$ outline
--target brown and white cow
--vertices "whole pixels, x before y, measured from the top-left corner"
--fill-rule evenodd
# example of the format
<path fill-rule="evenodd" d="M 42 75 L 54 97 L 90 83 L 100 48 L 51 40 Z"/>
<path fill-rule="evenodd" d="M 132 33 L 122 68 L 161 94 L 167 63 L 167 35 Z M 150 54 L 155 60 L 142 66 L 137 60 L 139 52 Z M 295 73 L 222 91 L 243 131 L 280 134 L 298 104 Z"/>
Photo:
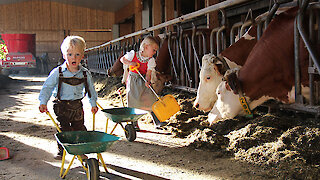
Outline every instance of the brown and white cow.
<path fill-rule="evenodd" d="M 198 87 L 196 101 L 195 99 L 194 105 L 197 109 L 205 111 L 210 111 L 213 107 L 217 99 L 216 90 L 218 86 L 222 81 L 225 71 L 230 68 L 240 67 L 244 64 L 246 59 L 257 41 L 257 26 L 253 25 L 240 39 L 222 52 L 217 57 L 212 54 L 207 54 L 202 57 L 202 66 L 200 72 L 200 82 Z"/>
<path fill-rule="evenodd" d="M 235 116 L 244 112 L 239 101 L 239 96 L 238 94 L 241 90 L 245 96 L 250 108 L 253 109 L 264 102 L 269 99 L 275 99 L 285 103 L 290 103 L 294 102 L 294 79 L 295 75 L 294 66 L 294 23 L 298 8 L 296 7 L 290 9 L 274 18 L 270 23 L 261 38 L 253 48 L 244 65 L 239 69 L 234 69 L 227 72 L 225 77 L 227 81 L 220 82 L 216 92 L 218 98 L 212 110 L 209 114 L 208 121 L 212 123 L 224 118 L 234 118 Z M 308 75 L 307 71 L 308 63 L 307 52 L 304 46 L 300 42 L 300 63 L 301 71 L 302 93 L 308 99 L 307 93 L 309 92 L 308 83 Z"/>
<path fill-rule="evenodd" d="M 164 87 L 165 83 L 166 82 L 172 79 L 171 75 L 170 74 L 170 57 L 168 47 L 168 42 L 167 38 L 165 39 L 164 39 L 162 44 L 160 48 L 159 49 L 158 55 L 156 58 L 156 64 L 155 70 L 152 71 L 151 80 L 151 84 L 156 93 L 157 93 L 161 92 Z M 116 61 L 112 67 L 108 71 L 108 76 L 121 76 L 122 74 L 122 83 L 125 84 L 128 76 L 129 71 L 129 67 L 125 65 L 123 65 L 120 61 L 121 55 Z"/>
<path fill-rule="evenodd" d="M 223 76 L 226 70 L 230 68 L 240 67 L 245 64 L 247 58 L 252 49 L 255 45 L 257 41 L 257 25 L 262 23 L 269 15 L 270 17 L 270 12 L 265 12 L 267 13 L 262 14 L 255 18 L 254 23 L 244 35 L 233 44 L 229 47 L 221 52 L 217 57 L 214 55 L 210 54 L 203 56 L 202 61 L 202 65 L 200 73 L 200 81 L 199 86 L 197 92 L 197 96 L 194 105 L 197 109 L 205 111 L 210 111 L 213 107 L 217 99 L 216 90 L 218 86 L 222 81 Z M 277 10 L 276 14 L 280 14 L 289 8 L 281 8 Z"/>

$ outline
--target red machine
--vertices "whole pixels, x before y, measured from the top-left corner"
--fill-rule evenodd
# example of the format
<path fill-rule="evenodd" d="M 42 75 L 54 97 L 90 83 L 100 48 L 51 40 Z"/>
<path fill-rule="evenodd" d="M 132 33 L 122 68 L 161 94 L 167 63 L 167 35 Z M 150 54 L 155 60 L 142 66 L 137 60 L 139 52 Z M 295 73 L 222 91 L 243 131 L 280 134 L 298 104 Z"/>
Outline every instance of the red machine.
<path fill-rule="evenodd" d="M 36 54 L 35 45 L 35 34 L 1 34 L 2 38 L 7 46 L 8 52 L 6 59 L 1 59 L 0 62 L 2 69 L 12 71 L 27 70 L 31 71 L 35 71 L 37 66 L 36 63 L 35 52 Z"/>

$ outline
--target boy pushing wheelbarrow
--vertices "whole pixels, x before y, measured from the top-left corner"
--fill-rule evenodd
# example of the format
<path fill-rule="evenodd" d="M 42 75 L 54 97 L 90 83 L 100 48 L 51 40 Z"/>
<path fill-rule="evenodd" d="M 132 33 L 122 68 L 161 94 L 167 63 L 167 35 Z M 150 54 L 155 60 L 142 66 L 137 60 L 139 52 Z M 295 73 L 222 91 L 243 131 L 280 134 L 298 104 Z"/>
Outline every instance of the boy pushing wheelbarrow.
<path fill-rule="evenodd" d="M 44 83 L 39 96 L 40 104 L 39 109 L 41 113 L 48 111 L 47 107 L 47 103 L 52 95 L 55 97 L 53 109 L 57 117 L 61 131 L 85 131 L 87 130 L 84 124 L 84 114 L 82 101 L 81 101 L 86 94 L 88 95 L 92 113 L 94 114 L 99 110 L 96 103 L 97 99 L 97 94 L 94 87 L 92 77 L 89 71 L 80 64 L 81 61 L 84 57 L 84 51 L 86 47 L 85 41 L 82 37 L 76 36 L 67 36 L 61 45 L 61 51 L 65 60 L 63 64 L 53 69 Z M 61 161 L 63 153 L 63 148 L 58 142 L 58 153 L 53 157 L 56 159 Z M 86 155 L 82 155 L 81 158 L 86 159 Z"/>

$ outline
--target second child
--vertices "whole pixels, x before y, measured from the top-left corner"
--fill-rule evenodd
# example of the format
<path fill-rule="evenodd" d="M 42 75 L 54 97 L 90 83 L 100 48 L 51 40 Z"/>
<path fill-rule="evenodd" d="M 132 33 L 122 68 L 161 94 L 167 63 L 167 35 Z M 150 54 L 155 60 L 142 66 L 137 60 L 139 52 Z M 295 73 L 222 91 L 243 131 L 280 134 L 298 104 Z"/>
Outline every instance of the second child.
<path fill-rule="evenodd" d="M 138 66 L 138 70 L 145 78 L 146 82 L 142 79 L 136 70 L 130 71 L 127 80 L 126 84 L 128 107 L 141 109 L 149 111 L 157 128 L 164 125 L 164 123 L 161 123 L 152 111 L 152 106 L 157 100 L 157 98 L 153 92 L 149 88 L 150 83 L 151 79 L 151 75 L 156 66 L 156 62 L 153 57 L 159 48 L 158 40 L 152 36 L 147 36 L 141 43 L 140 48 L 138 52 L 132 50 L 124 55 L 120 60 L 124 64 L 130 66 Z"/>

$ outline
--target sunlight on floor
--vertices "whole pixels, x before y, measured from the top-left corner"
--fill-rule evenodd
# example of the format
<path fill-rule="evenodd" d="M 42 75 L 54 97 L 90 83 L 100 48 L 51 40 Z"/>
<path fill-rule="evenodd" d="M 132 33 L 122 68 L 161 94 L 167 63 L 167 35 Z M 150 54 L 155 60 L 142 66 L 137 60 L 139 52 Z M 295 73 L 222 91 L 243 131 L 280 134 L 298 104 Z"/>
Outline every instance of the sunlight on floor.
<path fill-rule="evenodd" d="M 0 135 L 6 136 L 15 140 L 16 141 L 20 142 L 19 143 L 34 147 L 35 148 L 40 149 L 49 153 L 54 153 L 55 149 L 54 146 L 50 146 L 51 145 L 55 145 L 55 143 L 54 139 L 50 140 L 49 139 L 45 139 L 33 136 L 32 135 L 32 140 L 29 139 L 31 139 L 30 135 L 26 135 L 14 132 L 0 132 Z M 50 145 L 48 146 L 48 141 Z M 47 146 L 44 146 L 45 145 Z"/>

